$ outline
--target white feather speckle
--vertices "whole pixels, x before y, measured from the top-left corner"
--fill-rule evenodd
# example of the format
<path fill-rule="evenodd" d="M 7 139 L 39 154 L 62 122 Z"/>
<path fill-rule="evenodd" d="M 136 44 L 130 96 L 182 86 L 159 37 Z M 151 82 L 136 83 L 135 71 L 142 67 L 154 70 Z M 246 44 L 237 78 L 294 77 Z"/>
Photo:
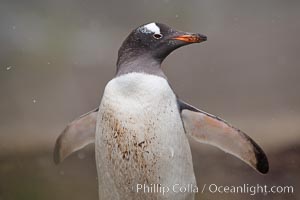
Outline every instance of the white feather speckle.
<path fill-rule="evenodd" d="M 150 23 L 143 26 L 138 29 L 140 32 L 148 34 L 154 33 L 155 34 L 160 34 L 160 28 L 155 24 L 157 23 L 152 22 L 154 23 Z"/>

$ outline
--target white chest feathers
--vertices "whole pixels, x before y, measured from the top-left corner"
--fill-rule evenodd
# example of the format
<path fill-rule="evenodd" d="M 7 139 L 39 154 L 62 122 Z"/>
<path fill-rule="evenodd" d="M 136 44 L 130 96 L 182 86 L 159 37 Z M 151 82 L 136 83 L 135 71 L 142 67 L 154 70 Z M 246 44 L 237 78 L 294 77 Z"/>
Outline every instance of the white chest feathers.
<path fill-rule="evenodd" d="M 96 135 L 96 157 L 99 185 L 99 194 L 102 199 L 160 199 L 163 194 L 163 199 L 184 199 L 189 196 L 194 196 L 187 193 L 178 195 L 171 192 L 167 194 L 157 193 L 146 193 L 142 191 L 137 191 L 137 186 L 140 184 L 152 185 L 150 184 L 160 184 L 164 186 L 171 187 L 175 184 L 187 185 L 190 184 L 195 184 L 194 174 L 190 149 L 183 127 L 180 116 L 178 111 L 176 97 L 165 79 L 157 76 L 138 73 L 130 73 L 116 78 L 110 81 L 107 85 L 100 106 L 97 124 Z"/>
<path fill-rule="evenodd" d="M 144 107 L 150 104 L 154 105 L 153 104 L 167 98 L 175 100 L 175 96 L 168 83 L 164 78 L 158 76 L 146 74 L 138 73 L 131 73 L 116 78 L 110 81 L 107 85 L 104 94 L 103 100 L 108 97 L 111 102 L 117 103 L 118 100 L 124 108 L 124 103 L 134 103 L 133 107 L 128 109 L 133 109 L 138 104 L 142 104 Z"/>

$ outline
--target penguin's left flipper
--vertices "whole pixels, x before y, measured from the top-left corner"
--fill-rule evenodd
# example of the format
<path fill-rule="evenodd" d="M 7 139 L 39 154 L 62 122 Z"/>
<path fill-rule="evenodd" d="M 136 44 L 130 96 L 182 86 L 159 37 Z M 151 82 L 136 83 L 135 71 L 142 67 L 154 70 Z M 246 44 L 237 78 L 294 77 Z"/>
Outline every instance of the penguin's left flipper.
<path fill-rule="evenodd" d="M 264 174 L 268 173 L 269 167 L 267 157 L 261 148 L 248 136 L 244 133 L 238 129 L 234 127 L 225 121 L 217 117 L 196 108 L 180 100 L 178 100 L 179 107 L 186 134 L 190 136 L 197 141 L 203 143 L 209 144 L 219 148 L 224 151 L 233 155 L 242 160 L 255 169 L 260 172 Z"/>
<path fill-rule="evenodd" d="M 56 142 L 54 150 L 54 162 L 57 164 L 61 162 L 67 157 L 74 152 L 81 149 L 87 145 L 91 143 L 94 143 L 95 139 L 96 124 L 97 118 L 97 114 L 99 109 L 97 108 L 81 116 L 77 119 L 68 124 L 67 126 L 60 135 L 57 139 Z"/>

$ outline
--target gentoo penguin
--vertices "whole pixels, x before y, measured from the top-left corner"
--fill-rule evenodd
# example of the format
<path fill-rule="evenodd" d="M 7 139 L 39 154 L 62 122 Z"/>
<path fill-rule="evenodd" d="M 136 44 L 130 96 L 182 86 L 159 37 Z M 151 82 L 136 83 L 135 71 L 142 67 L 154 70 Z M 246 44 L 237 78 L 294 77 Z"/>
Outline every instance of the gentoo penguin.
<path fill-rule="evenodd" d="M 166 25 L 152 22 L 139 27 L 132 31 L 123 43 L 118 53 L 117 69 L 115 77 L 107 83 L 99 108 L 89 112 L 69 124 L 56 141 L 54 156 L 55 163 L 59 163 L 72 153 L 84 147 L 88 144 L 95 142 L 95 150 L 99 187 L 99 198 L 105 200 L 132 199 L 167 199 L 171 200 L 182 199 L 194 199 L 195 191 L 191 190 L 183 192 L 179 191 L 177 187 L 196 187 L 196 182 L 188 136 L 199 142 L 213 145 L 235 156 L 263 174 L 268 172 L 268 162 L 265 153 L 253 140 L 244 133 L 223 120 L 188 104 L 176 96 L 161 68 L 161 63 L 173 50 L 186 45 L 206 41 L 206 36 L 196 33 L 189 33 L 175 30 Z"/>

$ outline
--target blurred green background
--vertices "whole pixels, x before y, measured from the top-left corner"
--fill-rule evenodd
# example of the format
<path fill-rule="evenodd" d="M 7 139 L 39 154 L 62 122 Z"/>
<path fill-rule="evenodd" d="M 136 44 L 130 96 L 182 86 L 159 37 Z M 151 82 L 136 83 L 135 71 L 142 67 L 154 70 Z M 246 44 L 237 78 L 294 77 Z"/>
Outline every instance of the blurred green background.
<path fill-rule="evenodd" d="M 208 36 L 207 42 L 182 48 L 171 54 L 163 64 L 163 68 L 177 94 L 186 101 L 202 109 L 225 119 L 244 131 L 262 146 L 270 159 L 270 171 L 268 175 L 260 175 L 240 161 L 210 146 L 192 143 L 194 164 L 198 185 L 214 183 L 220 185 L 262 184 L 283 186 L 290 185 L 294 187 L 294 194 L 260 194 L 252 196 L 248 194 L 213 194 L 206 192 L 196 197 L 200 199 L 277 199 L 293 200 L 300 199 L 300 39 L 300 1 L 266 0 L 262 1 L 214 0 L 136 0 L 124 1 L 78 0 L 50 1 L 26 0 L 0 0 L 0 200 L 97 199 L 97 182 L 93 149 L 93 145 L 72 156 L 59 166 L 53 165 L 52 152 L 55 140 L 68 122 L 99 105 L 105 84 L 114 76 L 118 48 L 131 30 L 142 24 L 154 21 L 165 23 L 177 29 L 193 32 L 199 32 Z"/>

